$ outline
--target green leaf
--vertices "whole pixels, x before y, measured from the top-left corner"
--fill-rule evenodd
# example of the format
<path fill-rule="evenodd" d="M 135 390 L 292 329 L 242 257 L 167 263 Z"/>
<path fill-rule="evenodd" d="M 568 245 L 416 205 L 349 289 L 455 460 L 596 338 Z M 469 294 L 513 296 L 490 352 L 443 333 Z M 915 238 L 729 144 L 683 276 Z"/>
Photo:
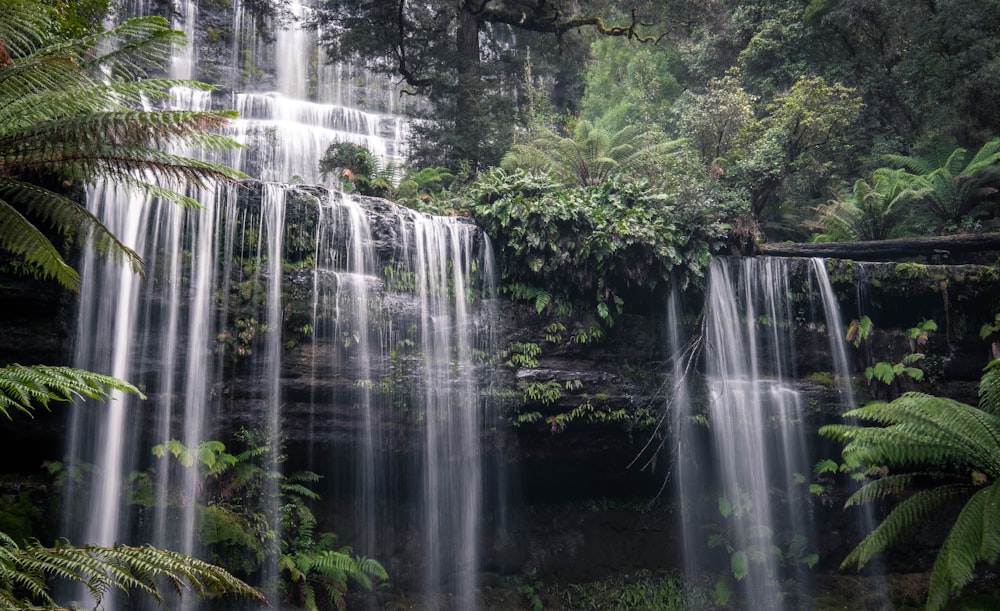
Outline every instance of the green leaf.
<path fill-rule="evenodd" d="M 718 500 L 718 506 L 719 512 L 723 517 L 728 519 L 732 513 L 733 508 L 729 500 L 725 496 L 720 496 Z"/>
<path fill-rule="evenodd" d="M 749 568 L 749 563 L 747 553 L 742 550 L 738 550 L 731 555 L 730 567 L 733 576 L 738 582 L 747 576 Z"/>
<path fill-rule="evenodd" d="M 872 376 L 885 384 L 890 385 L 896 376 L 893 364 L 886 362 L 877 362 L 872 369 Z"/>
<path fill-rule="evenodd" d="M 837 462 L 831 459 L 825 459 L 818 462 L 817 463 L 814 468 L 814 474 L 818 476 L 827 473 L 837 473 L 839 468 Z"/>
<path fill-rule="evenodd" d="M 719 578 L 716 582 L 713 591 L 713 601 L 720 606 L 724 606 L 728 604 L 731 598 L 731 593 L 727 581 L 723 578 Z"/>

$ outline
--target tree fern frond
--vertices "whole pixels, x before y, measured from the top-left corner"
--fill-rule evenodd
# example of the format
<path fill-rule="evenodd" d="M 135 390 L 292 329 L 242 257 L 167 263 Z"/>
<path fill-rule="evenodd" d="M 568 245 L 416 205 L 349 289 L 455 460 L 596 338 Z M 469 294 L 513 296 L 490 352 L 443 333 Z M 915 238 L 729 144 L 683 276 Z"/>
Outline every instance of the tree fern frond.
<path fill-rule="evenodd" d="M 868 482 L 849 497 L 845 503 L 845 508 L 883 500 L 889 497 L 903 493 L 919 474 L 914 473 L 888 475 Z"/>
<path fill-rule="evenodd" d="M 310 499 L 318 499 L 321 497 L 317 493 L 307 487 L 300 484 L 283 483 L 281 487 L 283 492 L 296 495 L 303 498 Z"/>
<path fill-rule="evenodd" d="M 842 425 L 823 428 L 824 434 L 852 440 L 844 451 L 870 464 L 930 464 L 956 460 L 972 462 L 992 474 L 1000 474 L 1000 419 L 986 412 L 950 399 L 930 396 L 920 393 L 907 393 L 890 403 L 873 403 L 848 412 L 845 416 L 878 423 L 885 428 Z"/>
<path fill-rule="evenodd" d="M 86 585 L 97 600 L 108 589 L 145 592 L 158 601 L 163 599 L 158 580 L 163 578 L 181 593 L 189 588 L 204 598 L 227 594 L 264 602 L 262 595 L 253 588 L 221 568 L 178 552 L 146 546 L 134 546 L 116 545 L 112 547 L 83 546 L 77 547 L 62 545 L 50 548 L 35 544 L 25 548 L 21 555 L 26 565 L 49 574 L 57 575 Z"/>
<path fill-rule="evenodd" d="M 875 556 L 900 540 L 901 536 L 922 518 L 949 500 L 961 494 L 965 488 L 958 486 L 942 486 L 930 490 L 920 491 L 896 505 L 875 529 L 850 552 L 841 564 L 841 569 L 852 566 L 860 570 Z"/>
<path fill-rule="evenodd" d="M 121 80 L 135 80 L 144 78 L 150 68 L 158 68 L 171 57 L 174 49 L 188 44 L 184 33 L 170 28 L 169 22 L 165 18 L 158 16 L 133 17 L 107 30 L 93 35 L 91 41 L 79 38 L 79 43 L 85 43 L 84 51 L 92 51 L 84 56 L 83 67 L 96 72 L 102 68 L 111 68 L 115 77 Z M 100 49 L 99 53 L 92 53 L 96 49 Z M 104 43 L 98 45 L 92 43 Z"/>
<path fill-rule="evenodd" d="M 979 389 L 980 409 L 993 415 L 1000 417 L 1000 358 L 990 362 L 986 367 L 982 376 Z"/>
<path fill-rule="evenodd" d="M 119 240 L 93 213 L 69 198 L 32 184 L 19 181 L 0 181 L 0 199 L 17 202 L 24 211 L 48 223 L 63 235 L 71 235 L 92 247 L 100 254 L 109 256 L 118 263 L 126 262 L 134 273 L 144 274 L 143 263 L 139 254 Z"/>
<path fill-rule="evenodd" d="M 16 57 L 26 55 L 43 46 L 52 36 L 51 26 L 54 15 L 53 7 L 40 3 L 14 2 L 2 2 L 0 6 L 0 40 L 3 40 L 12 55 Z"/>
<path fill-rule="evenodd" d="M 375 559 L 364 557 L 358 557 L 357 563 L 360 570 L 366 574 L 378 580 L 384 581 L 389 579 L 388 574 L 384 566 Z"/>
<path fill-rule="evenodd" d="M 0 369 L 0 411 L 10 419 L 12 409 L 30 415 L 39 404 L 47 408 L 51 401 L 73 401 L 80 398 L 102 399 L 107 397 L 112 389 L 133 394 L 144 399 L 145 397 L 136 387 L 120 379 L 83 370 L 66 367 L 38 365 L 28 366 L 14 364 Z"/>
<path fill-rule="evenodd" d="M 2 192 L 5 182 L 0 178 L 0 245 L 21 258 L 39 273 L 41 277 L 54 279 L 65 288 L 75 291 L 79 290 L 80 280 L 78 273 L 67 264 L 51 241 L 6 200 Z"/>
<path fill-rule="evenodd" d="M 1000 503 L 1000 486 L 995 482 L 986 488 L 974 494 L 965 504 L 941 547 L 935 560 L 930 579 L 926 608 L 932 610 L 943 609 L 951 593 L 960 591 L 972 578 L 977 562 L 984 561 L 993 564 L 1000 554 L 1000 535 L 995 524 L 997 508 Z"/>
<path fill-rule="evenodd" d="M 12 63 L 0 69 L 0 100 L 7 119 L 14 116 L 12 112 L 7 112 L 7 106 L 23 98 L 36 98 L 40 92 L 78 91 L 88 85 L 87 80 L 81 77 L 78 66 L 71 58 L 63 56 L 33 56 Z M 44 110 L 53 106 L 44 104 L 40 108 L 42 116 L 46 116 Z M 10 124 L 5 124 L 1 129 L 9 129 Z M 20 120 L 12 125 L 24 124 Z M 22 121 L 26 118 L 21 116 Z"/>

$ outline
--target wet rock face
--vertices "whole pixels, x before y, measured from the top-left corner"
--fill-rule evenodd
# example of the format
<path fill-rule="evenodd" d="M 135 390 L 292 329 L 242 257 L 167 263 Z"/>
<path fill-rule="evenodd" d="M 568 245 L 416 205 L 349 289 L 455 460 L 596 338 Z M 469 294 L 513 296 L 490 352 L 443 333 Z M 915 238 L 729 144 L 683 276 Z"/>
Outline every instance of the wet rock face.
<path fill-rule="evenodd" d="M 35 279 L 17 274 L 2 273 L 0 280 L 0 366 L 17 363 L 24 365 L 70 365 L 70 334 L 73 305 L 71 294 L 54 282 Z M 4 448 L 4 463 L 0 470 L 5 472 L 20 471 L 27 473 L 36 472 L 43 461 L 57 455 L 64 433 L 64 404 L 53 404 L 51 411 L 41 409 L 32 417 L 15 412 L 8 418 L 0 415 L 0 441 Z"/>
<path fill-rule="evenodd" d="M 483 302 L 483 316 L 476 321 L 493 340 L 491 349 L 475 356 L 474 369 L 486 423 L 480 446 L 506 466 L 502 476 L 515 495 L 509 515 L 483 518 L 497 524 L 486 544 L 490 565 L 484 570 L 504 575 L 533 569 L 559 580 L 580 581 L 644 566 L 676 566 L 678 556 L 668 531 L 677 517 L 667 511 L 671 503 L 669 438 L 673 421 L 663 416 L 665 390 L 671 381 L 663 333 L 664 324 L 651 305 L 649 316 L 622 316 L 599 338 L 590 336 L 586 312 L 564 317 L 537 313 L 532 306 L 501 298 Z M 408 341 L 413 336 L 390 321 L 415 317 L 420 310 L 410 283 L 395 264 L 402 239 L 400 215 L 409 213 L 385 201 L 363 198 L 379 271 L 396 270 L 394 275 L 371 276 L 372 323 L 386 339 L 378 358 L 364 365 L 352 351 L 350 333 L 315 336 L 304 328 L 311 320 L 313 292 L 318 285 L 333 293 L 339 277 L 315 277 L 310 262 L 315 253 L 314 237 L 326 189 L 302 186 L 289 190 L 283 272 L 283 316 L 281 365 L 282 429 L 288 441 L 291 464 L 322 455 L 332 466 L 349 460 L 360 429 L 358 406 L 368 390 L 380 394 L 387 409 L 378 417 L 402 473 L 419 449 L 405 446 L 413 439 L 414 415 L 407 411 L 407 397 L 423 395 L 426 383 L 419 374 L 421 355 Z M 929 339 L 925 348 L 936 360 L 931 391 L 975 404 L 975 383 L 992 341 L 975 333 L 984 320 L 972 320 L 1000 302 L 995 276 L 978 269 L 917 268 L 908 267 L 906 274 L 928 274 L 926 284 L 911 283 L 904 293 L 885 285 L 896 271 L 878 271 L 886 281 L 868 296 L 875 301 L 876 329 L 869 341 L 878 359 L 899 359 L 911 350 L 907 328 L 925 318 L 938 318 L 942 330 Z M 0 362 L 68 364 L 73 306 L 71 297 L 52 283 L 9 278 L 3 282 L 3 311 L 0 317 Z M 258 423 L 266 409 L 261 369 L 253 359 L 262 335 L 246 340 L 247 355 L 237 354 L 240 319 L 252 318 L 254 287 L 233 285 L 231 295 L 219 295 L 218 308 L 227 310 L 229 328 L 212 345 L 223 375 L 210 391 L 219 408 L 212 424 L 220 437 Z M 797 381 L 810 427 L 838 420 L 843 404 L 829 371 L 827 329 L 803 318 L 795 320 Z M 2 469 L 34 473 L 44 459 L 60 457 L 65 409 L 33 419 L 0 420 L 0 439 L 11 452 Z M 817 543 L 835 556 L 844 554 L 843 541 L 856 535 L 843 520 L 841 498 L 828 504 L 819 499 L 816 514 L 832 534 Z M 841 269 L 833 281 L 845 313 L 856 312 L 857 278 Z M 241 192 L 240 211 L 252 212 L 261 208 L 261 186 L 251 182 Z M 866 400 L 863 351 L 851 348 L 858 397 Z M 838 456 L 837 445 L 813 435 L 810 446 L 816 458 Z M 663 487 L 664 495 L 652 511 L 644 507 Z M 913 304 L 933 304 L 930 314 L 922 314 Z M 142 363 L 143 370 L 155 370 L 157 363 Z M 697 334 L 696 319 L 685 332 Z M 695 390 L 692 401 L 707 400 Z M 417 531 L 404 540 L 420 541 Z M 354 509 L 347 499 L 344 516 Z M 344 541 L 352 540 L 345 525 Z M 406 575 L 402 565 L 393 574 Z"/>

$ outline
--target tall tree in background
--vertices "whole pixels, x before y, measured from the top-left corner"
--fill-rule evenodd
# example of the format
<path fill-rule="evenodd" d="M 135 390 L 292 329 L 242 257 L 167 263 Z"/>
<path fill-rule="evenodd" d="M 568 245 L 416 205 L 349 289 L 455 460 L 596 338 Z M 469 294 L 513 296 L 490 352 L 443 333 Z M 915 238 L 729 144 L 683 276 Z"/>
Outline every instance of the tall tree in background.
<path fill-rule="evenodd" d="M 627 12 L 623 21 L 610 21 L 621 14 L 623 7 L 608 8 L 607 3 L 552 0 L 479 0 L 411 2 L 404 0 L 323 0 L 318 11 L 324 44 L 333 60 L 360 59 L 382 71 L 399 76 L 413 91 L 428 95 L 433 107 L 432 120 L 417 125 L 416 159 L 426 164 L 452 166 L 466 160 L 474 170 L 497 162 L 509 145 L 514 112 L 512 96 L 521 83 L 520 71 L 524 61 L 517 50 L 532 44 L 551 48 L 553 41 L 562 45 L 582 31 L 637 40 L 655 41 L 656 34 L 645 15 Z"/>

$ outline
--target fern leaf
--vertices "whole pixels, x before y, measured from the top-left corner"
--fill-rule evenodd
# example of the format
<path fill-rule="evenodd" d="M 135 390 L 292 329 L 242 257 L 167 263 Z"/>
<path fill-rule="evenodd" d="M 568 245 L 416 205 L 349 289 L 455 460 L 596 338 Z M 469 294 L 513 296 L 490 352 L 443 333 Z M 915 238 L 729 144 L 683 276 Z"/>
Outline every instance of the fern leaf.
<path fill-rule="evenodd" d="M 842 569 L 855 565 L 859 571 L 874 557 L 896 542 L 919 520 L 962 492 L 965 488 L 954 486 L 943 486 L 934 489 L 918 492 L 896 505 L 886 517 L 855 549 L 851 551 L 841 564 Z"/>
<path fill-rule="evenodd" d="M 48 408 L 50 401 L 64 401 L 71 402 L 81 398 L 100 399 L 106 398 L 112 389 L 135 395 L 142 399 L 146 398 L 135 386 L 117 378 L 83 370 L 66 367 L 37 365 L 29 366 L 14 364 L 0 369 L 0 412 L 11 419 L 11 410 L 19 411 L 30 416 L 38 405 Z"/>
<path fill-rule="evenodd" d="M 1000 418 L 1000 358 L 990 362 L 986 367 L 982 376 L 979 389 L 980 409 Z"/>
<path fill-rule="evenodd" d="M 930 578 L 926 608 L 930 610 L 943 609 L 951 593 L 959 591 L 971 580 L 977 561 L 995 562 L 1000 551 L 1000 539 L 996 528 L 993 524 L 1000 497 L 1000 486 L 995 483 L 973 495 L 963 507 L 937 555 Z"/>

